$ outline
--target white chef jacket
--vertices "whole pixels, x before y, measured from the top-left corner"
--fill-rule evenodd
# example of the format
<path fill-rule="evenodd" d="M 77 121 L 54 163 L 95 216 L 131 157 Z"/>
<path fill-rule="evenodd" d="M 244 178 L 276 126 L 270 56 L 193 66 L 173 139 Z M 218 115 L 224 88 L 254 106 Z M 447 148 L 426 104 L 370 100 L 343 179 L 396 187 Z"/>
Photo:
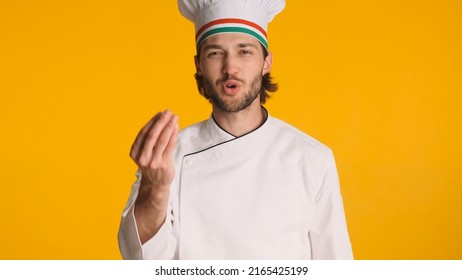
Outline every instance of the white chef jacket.
<path fill-rule="evenodd" d="M 176 173 L 171 188 L 168 213 L 165 222 L 154 237 L 142 245 L 140 241 L 133 212 L 141 177 L 139 171 L 123 214 L 119 232 L 119 246 L 124 259 L 353 259 L 333 154 L 329 148 L 281 120 L 268 116 L 263 124 L 252 132 L 236 138 L 218 126 L 213 117 L 182 130 L 179 135 L 174 157 Z"/>

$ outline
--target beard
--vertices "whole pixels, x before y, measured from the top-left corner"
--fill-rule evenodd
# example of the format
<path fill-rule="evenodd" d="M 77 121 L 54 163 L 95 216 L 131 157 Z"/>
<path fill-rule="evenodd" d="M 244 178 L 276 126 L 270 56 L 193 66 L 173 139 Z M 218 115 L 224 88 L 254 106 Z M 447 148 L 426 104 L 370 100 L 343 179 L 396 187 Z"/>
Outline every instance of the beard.
<path fill-rule="evenodd" d="M 245 109 L 250 106 L 253 102 L 259 95 L 262 89 L 262 79 L 261 75 L 257 75 L 252 81 L 250 85 L 249 90 L 242 95 L 239 99 L 233 100 L 227 100 L 219 96 L 217 92 L 213 89 L 212 85 L 209 80 L 202 76 L 202 81 L 204 86 L 205 96 L 207 96 L 211 102 L 221 110 L 225 112 L 237 112 Z M 239 80 L 243 85 L 247 84 L 244 81 L 228 75 L 222 79 L 217 82 L 217 84 L 224 82 L 230 79 Z"/>

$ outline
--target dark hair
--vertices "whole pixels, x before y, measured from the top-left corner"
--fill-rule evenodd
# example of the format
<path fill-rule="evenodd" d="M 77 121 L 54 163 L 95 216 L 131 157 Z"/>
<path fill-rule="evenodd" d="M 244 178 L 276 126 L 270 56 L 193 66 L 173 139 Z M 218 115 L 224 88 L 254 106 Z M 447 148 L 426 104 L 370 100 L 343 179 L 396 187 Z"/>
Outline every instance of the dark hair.
<path fill-rule="evenodd" d="M 265 104 L 266 100 L 271 97 L 270 96 L 268 92 L 276 92 L 278 89 L 278 84 L 272 82 L 273 78 L 274 77 L 271 77 L 270 73 L 268 73 L 262 76 L 262 85 L 260 95 L 260 102 L 261 104 Z M 205 91 L 202 79 L 202 76 L 200 75 L 196 72 L 194 76 L 195 76 L 196 81 L 198 89 L 201 95 L 203 95 L 207 100 L 211 99 Z M 263 56 L 265 60 L 268 55 L 268 53 L 267 49 L 260 44 L 263 50 Z M 200 57 L 198 52 L 197 57 L 198 62 L 200 58 Z"/>

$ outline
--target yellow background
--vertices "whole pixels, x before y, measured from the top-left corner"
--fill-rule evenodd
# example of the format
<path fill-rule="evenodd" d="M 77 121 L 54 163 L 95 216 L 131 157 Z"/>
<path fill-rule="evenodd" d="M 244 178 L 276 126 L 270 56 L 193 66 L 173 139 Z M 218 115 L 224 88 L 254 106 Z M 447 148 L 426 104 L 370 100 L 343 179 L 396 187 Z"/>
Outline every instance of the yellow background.
<path fill-rule="evenodd" d="M 2 0 L 0 4 L 0 188 L 0 259 L 119 259 L 116 235 L 121 214 L 130 190 L 136 168 L 127 155 L 138 131 L 156 111 L 169 108 L 179 115 L 182 127 L 206 118 L 210 115 L 210 106 L 196 91 L 193 75 L 194 36 L 193 25 L 179 15 L 175 1 L 88 1 L 24 1 Z M 288 0 L 287 8 L 269 26 L 269 42 L 274 55 L 273 73 L 281 87 L 267 105 L 271 114 L 292 124 L 331 147 L 337 160 L 349 229 L 355 256 L 359 259 L 462 259 L 462 170 L 461 166 L 462 46 L 462 2 L 457 0 L 419 1 L 362 1 Z"/>

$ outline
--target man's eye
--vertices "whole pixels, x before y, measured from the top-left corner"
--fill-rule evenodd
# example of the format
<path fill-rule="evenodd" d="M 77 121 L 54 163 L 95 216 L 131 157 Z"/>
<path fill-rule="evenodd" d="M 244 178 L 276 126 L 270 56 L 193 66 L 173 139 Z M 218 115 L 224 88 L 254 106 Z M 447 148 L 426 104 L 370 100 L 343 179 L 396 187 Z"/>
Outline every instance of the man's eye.
<path fill-rule="evenodd" d="M 251 51 L 249 50 L 243 49 L 245 50 L 241 50 L 241 54 L 244 55 L 252 54 L 251 53 Z"/>
<path fill-rule="evenodd" d="M 206 55 L 210 57 L 217 56 L 218 56 L 222 53 L 219 51 L 213 51 L 211 52 L 210 52 Z"/>

